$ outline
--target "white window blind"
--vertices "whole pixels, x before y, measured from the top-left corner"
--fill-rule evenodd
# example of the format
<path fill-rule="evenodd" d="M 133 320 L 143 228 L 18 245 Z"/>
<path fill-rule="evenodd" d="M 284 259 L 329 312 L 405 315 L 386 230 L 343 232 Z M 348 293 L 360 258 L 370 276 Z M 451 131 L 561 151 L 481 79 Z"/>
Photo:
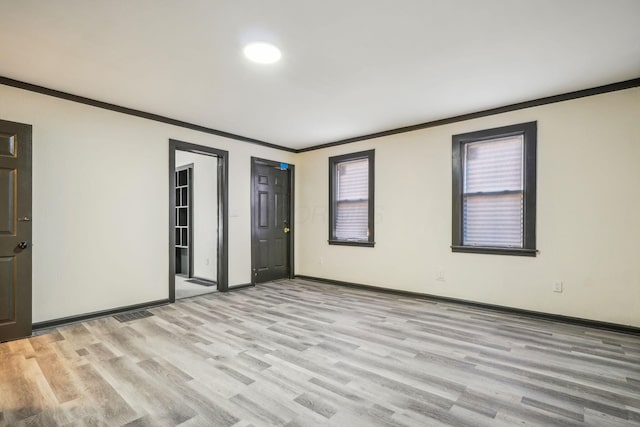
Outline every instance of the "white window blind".
<path fill-rule="evenodd" d="M 340 162 L 336 166 L 336 172 L 335 238 L 339 240 L 368 240 L 368 211 L 369 166 L 368 158 Z"/>
<path fill-rule="evenodd" d="M 523 248 L 523 233 L 524 225 L 523 220 L 524 180 L 523 175 L 524 143 L 522 134 L 512 137 L 467 143 L 464 148 L 463 197 L 463 244 L 473 246 L 508 247 Z"/>

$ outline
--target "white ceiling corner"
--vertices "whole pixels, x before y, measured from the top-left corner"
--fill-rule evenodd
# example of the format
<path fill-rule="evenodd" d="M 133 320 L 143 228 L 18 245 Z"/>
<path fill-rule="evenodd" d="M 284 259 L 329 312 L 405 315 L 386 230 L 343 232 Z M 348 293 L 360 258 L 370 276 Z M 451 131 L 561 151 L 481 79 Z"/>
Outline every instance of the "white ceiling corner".
<path fill-rule="evenodd" d="M 121 0 L 97 1 L 75 0 L 0 0 L 0 75 L 51 88 L 293 148 L 309 146 L 640 77 L 640 0 L 348 0 L 303 1 Z M 282 61 L 270 66 L 253 64 L 242 56 L 242 47 L 253 40 L 275 43 L 282 51 Z"/>

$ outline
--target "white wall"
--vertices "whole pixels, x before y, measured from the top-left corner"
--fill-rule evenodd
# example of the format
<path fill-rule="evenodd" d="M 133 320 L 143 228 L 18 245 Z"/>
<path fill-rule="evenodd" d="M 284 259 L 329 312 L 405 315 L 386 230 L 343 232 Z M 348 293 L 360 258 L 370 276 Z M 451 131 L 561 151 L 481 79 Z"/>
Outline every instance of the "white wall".
<path fill-rule="evenodd" d="M 217 254 L 218 236 L 217 169 L 217 157 L 177 150 L 175 159 L 176 167 L 193 164 L 193 240 L 192 244 L 193 256 L 193 277 L 217 281 Z"/>
<path fill-rule="evenodd" d="M 636 326 L 640 326 L 640 185 L 640 88 L 559 103 L 297 155 L 133 117 L 0 85 L 0 119 L 33 124 L 33 309 L 35 322 L 168 298 L 168 140 L 172 138 L 229 151 L 229 284 L 250 283 L 250 156 L 296 164 L 296 272 L 300 274 L 446 296 Z M 541 253 L 535 258 L 453 253 L 449 250 L 451 230 L 451 134 L 538 120 L 538 175 L 537 246 Z M 372 148 L 376 148 L 376 248 L 329 246 L 327 242 L 327 157 Z M 562 280 L 566 290 L 560 294 L 551 292 L 555 280 Z M 439 271 L 444 272 L 445 282 L 434 280 Z"/>
<path fill-rule="evenodd" d="M 229 285 L 250 283 L 250 156 L 255 156 L 295 164 L 293 154 L 143 119 L 0 85 L 0 119 L 33 124 L 33 321 L 38 322 L 168 298 L 168 223 L 168 147 L 170 138 L 229 151 Z"/>
<path fill-rule="evenodd" d="M 444 296 L 640 327 L 640 109 L 640 88 L 627 90 L 538 107 L 301 154 L 297 156 L 296 270 L 298 274 Z M 537 244 L 540 254 L 534 258 L 451 252 L 451 135 L 534 120 L 538 120 Z M 328 225 L 328 157 L 372 148 L 376 149 L 375 212 L 375 248 L 327 245 Z M 551 292 L 554 281 L 564 282 L 564 293 Z M 443 271 L 445 282 L 434 280 Z"/>

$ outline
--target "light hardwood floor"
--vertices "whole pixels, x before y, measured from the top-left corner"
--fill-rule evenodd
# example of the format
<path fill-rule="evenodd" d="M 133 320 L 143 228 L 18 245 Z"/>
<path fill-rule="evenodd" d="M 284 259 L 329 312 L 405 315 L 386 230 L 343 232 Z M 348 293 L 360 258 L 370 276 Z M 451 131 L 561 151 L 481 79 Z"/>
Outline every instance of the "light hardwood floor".
<path fill-rule="evenodd" d="M 190 282 L 189 282 L 187 278 L 177 275 L 175 277 L 175 298 L 180 299 L 192 297 L 194 296 L 208 294 L 208 293 L 217 292 L 217 285 L 209 286 L 204 286 Z"/>
<path fill-rule="evenodd" d="M 62 327 L 29 339 L 0 344 L 0 425 L 250 426 L 284 425 L 381 426 L 483 425 L 610 426 L 640 425 L 640 337 L 500 313 L 467 306 L 346 288 L 299 280 L 288 280 L 228 293 L 219 293 L 182 300 L 175 304 L 151 309 L 155 316 L 123 323 L 109 317 Z"/>

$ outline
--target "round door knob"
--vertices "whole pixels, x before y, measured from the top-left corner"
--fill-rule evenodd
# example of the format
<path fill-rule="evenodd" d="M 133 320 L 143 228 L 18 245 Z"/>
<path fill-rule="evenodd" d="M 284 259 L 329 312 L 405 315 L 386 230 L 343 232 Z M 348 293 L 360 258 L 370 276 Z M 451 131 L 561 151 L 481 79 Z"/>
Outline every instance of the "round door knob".
<path fill-rule="evenodd" d="M 18 248 L 21 249 L 27 249 L 29 247 L 29 243 L 26 241 L 21 241 L 20 243 L 19 241 Z"/>

